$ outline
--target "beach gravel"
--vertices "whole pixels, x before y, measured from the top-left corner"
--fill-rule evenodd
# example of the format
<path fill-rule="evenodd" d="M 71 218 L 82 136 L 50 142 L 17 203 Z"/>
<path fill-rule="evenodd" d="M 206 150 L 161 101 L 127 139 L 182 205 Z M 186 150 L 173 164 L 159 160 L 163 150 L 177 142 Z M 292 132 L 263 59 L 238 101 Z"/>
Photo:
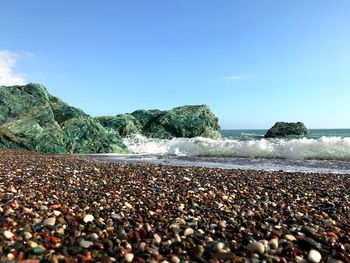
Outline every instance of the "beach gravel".
<path fill-rule="evenodd" d="M 87 158 L 58 155 L 40 154 L 18 150 L 0 150 L 0 262 L 9 262 L 187 262 L 350 262 L 350 175 L 335 174 L 295 173 L 218 169 L 138 164 L 110 163 Z"/>

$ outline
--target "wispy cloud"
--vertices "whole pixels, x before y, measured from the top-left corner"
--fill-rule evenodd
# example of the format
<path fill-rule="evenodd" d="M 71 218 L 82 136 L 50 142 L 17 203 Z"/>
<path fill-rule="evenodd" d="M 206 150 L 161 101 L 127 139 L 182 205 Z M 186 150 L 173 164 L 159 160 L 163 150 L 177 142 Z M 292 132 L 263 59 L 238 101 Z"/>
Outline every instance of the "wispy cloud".
<path fill-rule="evenodd" d="M 230 75 L 232 76 L 225 77 L 225 79 L 230 80 L 237 80 L 249 78 L 252 76 L 250 75 Z"/>
<path fill-rule="evenodd" d="M 18 54 L 15 53 L 7 50 L 0 50 L 0 86 L 21 85 L 26 83 L 26 82 L 22 74 L 14 72 L 13 70 L 18 58 Z"/>

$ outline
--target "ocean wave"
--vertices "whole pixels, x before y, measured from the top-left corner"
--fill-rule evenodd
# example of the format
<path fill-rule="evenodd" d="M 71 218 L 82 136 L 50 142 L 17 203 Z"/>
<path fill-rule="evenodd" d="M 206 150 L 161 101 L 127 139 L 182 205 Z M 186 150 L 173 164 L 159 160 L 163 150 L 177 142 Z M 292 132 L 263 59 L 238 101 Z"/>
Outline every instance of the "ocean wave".
<path fill-rule="evenodd" d="M 133 154 L 167 155 L 186 156 L 212 156 L 256 158 L 305 159 L 326 160 L 350 160 L 350 137 L 328 137 L 324 136 L 317 139 L 307 138 L 285 139 L 257 139 L 245 140 L 229 139 L 215 140 L 201 137 L 191 138 L 174 138 L 170 140 L 151 138 L 147 138 L 141 135 L 135 135 L 124 139 L 124 142 Z"/>

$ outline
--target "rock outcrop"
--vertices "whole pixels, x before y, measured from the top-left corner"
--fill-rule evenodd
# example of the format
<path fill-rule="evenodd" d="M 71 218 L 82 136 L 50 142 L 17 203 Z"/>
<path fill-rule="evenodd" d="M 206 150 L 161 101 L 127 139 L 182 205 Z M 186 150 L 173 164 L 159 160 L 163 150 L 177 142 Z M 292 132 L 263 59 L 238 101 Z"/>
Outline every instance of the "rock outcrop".
<path fill-rule="evenodd" d="M 220 138 L 220 127 L 218 123 L 218 118 L 212 113 L 207 105 L 193 105 L 187 106 L 178 107 L 168 111 L 152 110 L 139 110 L 135 111 L 130 114 L 118 115 L 114 117 L 98 117 L 94 119 L 98 120 L 104 127 L 109 127 L 115 129 L 122 136 L 126 136 L 135 133 L 140 133 L 148 137 L 156 138 L 169 139 L 176 137 L 183 137 L 190 138 L 199 136 L 213 138 Z"/>
<path fill-rule="evenodd" d="M 37 84 L 28 84 L 23 86 L 18 86 L 0 87 L 0 147 L 13 148 L 22 148 L 39 152 L 62 153 L 96 153 L 119 152 L 125 151 L 126 147 L 117 133 L 111 129 L 106 129 L 98 122 L 93 118 L 76 108 L 70 106 L 59 99 L 49 94 L 44 86 Z"/>
<path fill-rule="evenodd" d="M 273 127 L 270 128 L 267 132 L 264 137 L 267 138 L 290 137 L 297 136 L 305 136 L 309 133 L 305 125 L 301 122 L 292 123 L 284 122 L 276 122 Z"/>
<path fill-rule="evenodd" d="M 120 136 L 125 137 L 132 134 L 140 133 L 141 129 L 141 126 L 139 122 L 135 117 L 130 114 L 121 114 L 114 116 L 110 116 L 96 117 L 95 120 L 97 120 L 103 127 L 110 128 L 116 131 Z"/>
<path fill-rule="evenodd" d="M 100 117 L 92 117 L 80 110 L 69 105 L 58 98 L 50 95 L 44 86 L 37 84 L 29 84 L 21 86 L 0 87 L 0 148 L 22 148 L 38 152 L 59 153 L 93 153 L 126 152 L 127 148 L 123 143 L 121 138 L 131 134 L 140 133 L 148 137 L 169 139 L 175 137 L 194 137 L 198 136 L 214 138 L 220 138 L 220 128 L 217 117 L 212 113 L 206 105 L 186 106 L 178 107 L 168 111 L 152 110 L 138 110 L 130 114 L 122 114 L 114 116 Z"/>

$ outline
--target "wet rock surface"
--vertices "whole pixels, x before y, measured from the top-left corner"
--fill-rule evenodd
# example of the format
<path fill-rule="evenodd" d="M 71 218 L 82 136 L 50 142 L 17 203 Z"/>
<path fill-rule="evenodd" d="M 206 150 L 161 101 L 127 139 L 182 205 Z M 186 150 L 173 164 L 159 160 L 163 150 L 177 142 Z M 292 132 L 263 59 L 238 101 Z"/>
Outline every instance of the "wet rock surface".
<path fill-rule="evenodd" d="M 301 122 L 276 122 L 267 132 L 264 137 L 267 138 L 278 138 L 289 137 L 300 136 L 304 136 L 308 135 L 308 130 L 305 125 Z"/>
<path fill-rule="evenodd" d="M 350 180 L 348 175 L 291 173 L 160 166 L 149 164 L 115 164 L 66 156 L 42 155 L 20 150 L 0 150 L 0 261 L 32 260 L 28 262 L 242 262 L 350 262 Z"/>

